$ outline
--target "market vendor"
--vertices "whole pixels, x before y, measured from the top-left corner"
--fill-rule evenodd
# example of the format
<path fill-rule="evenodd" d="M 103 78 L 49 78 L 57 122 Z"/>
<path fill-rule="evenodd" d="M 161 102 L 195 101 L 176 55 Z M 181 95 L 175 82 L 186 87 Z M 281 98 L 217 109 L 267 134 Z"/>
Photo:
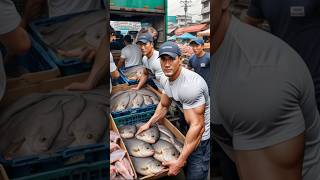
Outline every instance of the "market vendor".
<path fill-rule="evenodd" d="M 148 129 L 152 125 L 162 120 L 165 116 L 169 108 L 172 101 L 171 98 L 179 102 L 183 105 L 183 111 L 186 122 L 189 126 L 182 151 L 178 159 L 172 161 L 164 162 L 163 165 L 168 166 L 169 170 L 168 175 L 177 175 L 185 165 L 185 174 L 188 179 L 207 179 L 208 175 L 210 155 L 210 100 L 208 87 L 205 81 L 201 76 L 194 72 L 184 68 L 181 65 L 181 53 L 179 47 L 174 42 L 166 42 L 160 46 L 159 55 L 161 65 L 164 75 L 161 76 L 160 83 L 164 90 L 160 101 L 154 114 L 147 123 L 140 127 L 136 134 L 138 134 Z"/>

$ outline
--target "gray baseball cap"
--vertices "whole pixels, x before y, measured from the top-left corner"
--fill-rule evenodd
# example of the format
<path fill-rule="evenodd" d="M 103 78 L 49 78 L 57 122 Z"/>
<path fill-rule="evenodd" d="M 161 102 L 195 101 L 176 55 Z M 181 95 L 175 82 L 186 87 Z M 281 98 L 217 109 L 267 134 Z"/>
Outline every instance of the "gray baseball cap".
<path fill-rule="evenodd" d="M 145 43 L 144 44 L 148 42 L 153 42 L 153 36 L 149 33 L 144 33 L 140 35 L 137 40 L 137 44 L 139 42 Z"/>
<path fill-rule="evenodd" d="M 172 57 L 173 58 L 175 58 L 177 56 L 181 56 L 181 52 L 180 49 L 177 44 L 173 42 L 168 41 L 164 43 L 160 46 L 159 51 L 159 57 L 161 57 L 163 55 L 168 55 Z"/>

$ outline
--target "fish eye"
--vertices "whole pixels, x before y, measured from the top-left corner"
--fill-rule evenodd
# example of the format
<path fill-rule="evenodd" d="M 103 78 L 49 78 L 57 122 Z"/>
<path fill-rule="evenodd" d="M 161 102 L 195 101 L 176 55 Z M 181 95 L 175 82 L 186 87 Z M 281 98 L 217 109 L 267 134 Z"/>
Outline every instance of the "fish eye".
<path fill-rule="evenodd" d="M 155 137 L 153 134 L 152 137 Z"/>
<path fill-rule="evenodd" d="M 46 137 L 42 137 L 40 140 L 42 142 L 44 142 L 48 139 Z"/>
<path fill-rule="evenodd" d="M 175 153 L 171 154 L 174 156 L 175 156 Z"/>
<path fill-rule="evenodd" d="M 149 147 L 146 148 L 149 149 Z"/>

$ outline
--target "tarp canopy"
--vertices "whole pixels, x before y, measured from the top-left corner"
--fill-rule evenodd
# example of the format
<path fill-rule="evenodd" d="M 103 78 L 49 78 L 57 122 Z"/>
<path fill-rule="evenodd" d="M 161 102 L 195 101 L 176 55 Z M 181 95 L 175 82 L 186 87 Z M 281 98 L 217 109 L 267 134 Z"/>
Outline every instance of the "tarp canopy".
<path fill-rule="evenodd" d="M 210 36 L 210 29 L 206 29 L 208 30 L 202 31 L 197 33 L 198 36 Z"/>
<path fill-rule="evenodd" d="M 187 27 L 180 28 L 175 31 L 175 34 L 178 35 L 183 35 L 181 34 L 186 33 L 197 32 L 202 31 L 208 28 L 208 25 L 206 24 L 197 24 L 199 25 L 195 25 Z"/>
<path fill-rule="evenodd" d="M 195 39 L 196 37 L 189 33 L 184 33 L 184 34 L 176 37 L 176 38 L 181 39 Z"/>
<path fill-rule="evenodd" d="M 175 35 L 173 37 L 172 35 L 169 39 L 168 37 L 168 40 L 176 40 L 176 35 Z"/>

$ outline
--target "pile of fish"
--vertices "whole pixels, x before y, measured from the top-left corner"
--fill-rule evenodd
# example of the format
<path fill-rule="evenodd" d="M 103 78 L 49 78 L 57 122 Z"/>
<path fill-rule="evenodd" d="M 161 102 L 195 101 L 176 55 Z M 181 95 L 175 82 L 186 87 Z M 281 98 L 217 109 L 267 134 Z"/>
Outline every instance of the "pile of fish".
<path fill-rule="evenodd" d="M 117 180 L 122 179 L 133 179 L 134 177 L 134 173 L 131 167 L 129 160 L 125 157 L 126 153 L 123 149 L 121 149 L 119 145 L 120 137 L 117 133 L 111 130 L 110 133 L 110 178 L 111 180 L 113 179 Z"/>
<path fill-rule="evenodd" d="M 136 66 L 133 67 L 129 68 L 128 68 L 122 71 L 126 78 L 130 80 L 139 80 L 142 75 L 145 68 L 144 66 L 140 65 Z"/>
<path fill-rule="evenodd" d="M 106 21 L 105 10 L 99 10 L 97 11 L 89 12 L 80 14 L 70 18 L 64 21 L 54 23 L 43 26 L 39 26 L 38 29 L 41 35 L 44 42 L 62 57 L 80 57 L 83 52 L 88 49 L 97 49 L 101 41 L 104 37 L 106 33 Z"/>
<path fill-rule="evenodd" d="M 0 154 L 6 159 L 10 159 L 32 155 L 46 154 L 55 152 L 70 147 L 92 144 L 103 142 L 107 135 L 106 134 L 107 123 L 105 119 L 105 114 L 108 113 L 108 102 L 105 93 L 105 87 L 94 90 L 83 92 L 73 92 L 62 90 L 45 93 L 36 93 L 25 96 L 19 99 L 12 104 L 0 111 Z"/>
<path fill-rule="evenodd" d="M 138 128 L 143 124 L 140 123 L 136 125 L 124 125 L 119 127 L 119 132 L 121 137 L 122 137 L 137 173 L 144 176 L 161 173 L 161 172 L 165 171 L 165 167 L 162 166 L 162 162 L 178 159 L 183 147 L 183 143 L 176 139 L 176 138 L 169 129 L 162 125 L 158 124 L 151 127 L 145 131 L 139 134 L 136 134 Z"/>
<path fill-rule="evenodd" d="M 145 88 L 140 89 L 136 91 L 137 90 L 122 90 L 117 92 L 113 94 L 112 95 L 110 99 L 111 104 L 111 108 L 110 106 L 112 112 L 121 111 L 132 108 L 138 108 L 147 105 L 158 104 L 159 102 L 159 98 L 156 94 L 149 90 Z"/>

